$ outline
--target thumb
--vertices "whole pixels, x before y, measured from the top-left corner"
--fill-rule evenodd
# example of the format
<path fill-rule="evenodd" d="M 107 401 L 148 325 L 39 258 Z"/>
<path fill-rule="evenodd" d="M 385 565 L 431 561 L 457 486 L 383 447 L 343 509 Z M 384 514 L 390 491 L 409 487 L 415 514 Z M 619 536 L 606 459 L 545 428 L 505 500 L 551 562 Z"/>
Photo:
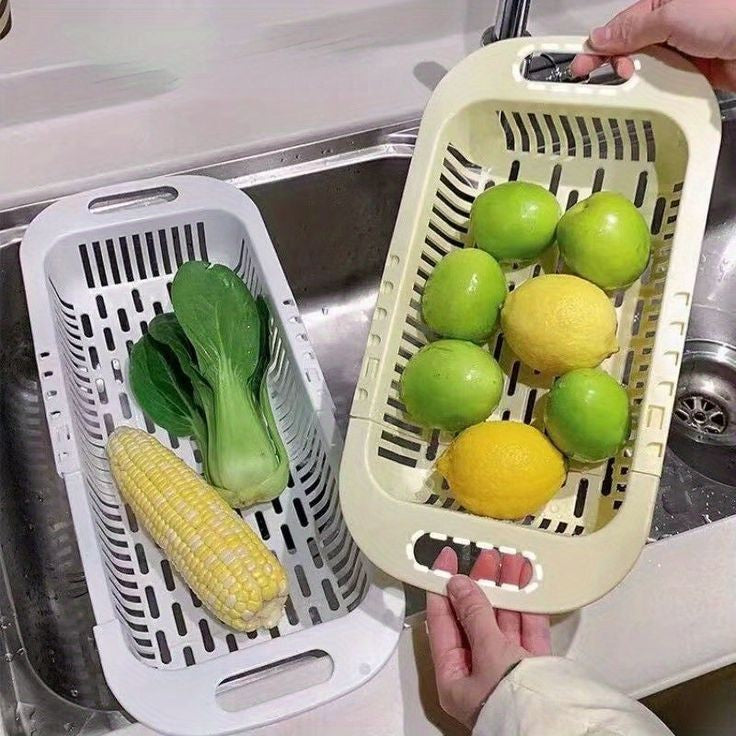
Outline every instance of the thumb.
<path fill-rule="evenodd" d="M 596 51 L 610 55 L 624 55 L 633 53 L 649 46 L 666 42 L 672 32 L 671 15 L 666 4 L 652 10 L 652 0 L 640 0 L 636 4 L 620 13 L 605 26 L 593 30 L 590 36 L 590 46 Z"/>
<path fill-rule="evenodd" d="M 487 598 L 476 583 L 466 576 L 462 575 L 456 575 L 448 582 L 447 589 L 451 604 L 468 640 L 471 650 L 475 654 L 480 649 L 489 646 L 503 638 L 497 623 L 494 610 Z"/>

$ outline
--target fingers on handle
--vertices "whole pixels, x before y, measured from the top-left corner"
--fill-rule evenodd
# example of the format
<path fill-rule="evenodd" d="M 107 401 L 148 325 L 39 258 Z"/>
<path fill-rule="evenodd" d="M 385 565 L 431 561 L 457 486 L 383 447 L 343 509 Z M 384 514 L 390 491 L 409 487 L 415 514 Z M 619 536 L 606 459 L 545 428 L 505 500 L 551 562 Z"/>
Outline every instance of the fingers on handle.
<path fill-rule="evenodd" d="M 453 549 L 449 547 L 444 547 L 433 564 L 433 569 L 447 572 L 451 574 L 456 574 L 458 570 L 458 561 L 457 556 Z M 447 613 L 452 613 L 451 607 L 446 597 L 442 595 L 428 592 L 426 597 L 427 599 L 427 614 L 428 622 L 436 614 L 441 616 Z"/>
<path fill-rule="evenodd" d="M 431 593 L 427 593 L 427 628 L 439 686 L 446 686 L 454 680 L 469 674 L 470 664 L 463 639 L 463 630 L 472 650 L 497 646 L 502 637 L 536 655 L 550 654 L 550 625 L 548 616 L 493 609 L 482 590 L 472 581 L 481 579 L 525 587 L 531 580 L 533 573 L 530 562 L 520 555 L 502 555 L 495 549 L 481 551 L 468 577 L 455 575 L 448 584 L 448 597 Z M 445 546 L 432 567 L 455 574 L 458 569 L 457 556 L 451 548 Z"/>
<path fill-rule="evenodd" d="M 625 80 L 629 79 L 633 76 L 635 69 L 633 61 L 628 56 L 616 56 L 612 57 L 598 56 L 590 54 L 580 54 L 575 57 L 571 63 L 571 72 L 575 78 L 583 78 L 587 77 L 605 64 L 610 62 L 614 70 L 618 76 Z"/>
<path fill-rule="evenodd" d="M 450 580 L 447 587 L 450 601 L 460 624 L 468 640 L 471 650 L 493 646 L 499 639 L 500 633 L 492 607 L 486 596 L 477 584 L 467 576 L 457 575 Z"/>
<path fill-rule="evenodd" d="M 590 36 L 590 43 L 593 49 L 612 55 L 624 55 L 636 52 L 648 46 L 666 42 L 672 32 L 670 21 L 670 12 L 666 4 L 654 9 L 652 0 L 641 0 L 620 13 L 604 27 L 595 29 Z"/>
<path fill-rule="evenodd" d="M 477 557 L 469 574 L 469 577 L 474 580 L 489 580 L 497 583 L 499 577 L 501 560 L 501 556 L 498 550 L 494 549 L 483 549 Z"/>
<path fill-rule="evenodd" d="M 624 56 L 620 56 L 616 57 L 613 57 L 611 61 L 614 70 L 619 77 L 625 80 L 630 79 L 634 74 L 635 70 L 634 63 L 631 58 Z"/>
<path fill-rule="evenodd" d="M 452 574 L 456 574 L 458 570 L 458 559 L 454 550 L 448 546 L 444 546 L 433 564 L 432 569 L 437 570 L 441 570 Z"/>
<path fill-rule="evenodd" d="M 575 78 L 583 78 L 588 76 L 597 69 L 604 65 L 607 61 L 607 57 L 588 54 L 580 54 L 575 57 L 571 63 L 571 72 Z"/>
<path fill-rule="evenodd" d="M 586 77 L 604 64 L 610 61 L 617 75 L 626 81 L 634 75 L 634 64 L 628 56 L 649 46 L 667 42 L 674 31 L 671 10 L 666 3 L 657 4 L 649 0 L 639 0 L 631 6 L 617 15 L 605 26 L 595 29 L 590 33 L 589 43 L 592 49 L 601 53 L 600 57 L 593 54 L 580 54 L 572 61 L 571 70 L 575 77 Z"/>
<path fill-rule="evenodd" d="M 530 653 L 537 656 L 545 656 L 551 654 L 550 623 L 549 616 L 544 614 L 520 613 L 521 631 L 521 646 Z M 520 572 L 519 585 L 522 589 L 530 582 L 533 574 L 532 565 L 525 559 Z"/>
<path fill-rule="evenodd" d="M 501 563 L 500 578 L 500 584 L 509 584 L 522 587 L 522 575 L 525 575 L 524 585 L 531 579 L 531 567 L 528 561 L 521 555 L 503 555 Z M 500 629 L 507 638 L 515 644 L 521 645 L 521 617 L 519 612 L 499 609 L 497 613 L 498 624 Z"/>
<path fill-rule="evenodd" d="M 432 657 L 435 667 L 438 685 L 453 679 L 458 673 L 462 674 L 465 661 L 462 633 L 449 600 L 443 595 L 432 593 L 427 593 L 427 629 Z M 444 547 L 433 566 L 434 569 L 440 569 L 453 574 L 457 572 L 458 562 L 455 552 L 450 547 Z"/>

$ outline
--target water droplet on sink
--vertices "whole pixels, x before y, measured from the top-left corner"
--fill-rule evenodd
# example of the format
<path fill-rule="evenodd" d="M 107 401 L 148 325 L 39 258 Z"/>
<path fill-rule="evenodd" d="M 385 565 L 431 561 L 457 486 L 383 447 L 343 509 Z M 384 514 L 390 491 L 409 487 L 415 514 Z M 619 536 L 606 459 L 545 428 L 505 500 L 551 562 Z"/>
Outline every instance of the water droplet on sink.
<path fill-rule="evenodd" d="M 329 307 L 326 307 L 326 306 L 321 309 L 323 315 L 326 316 L 329 314 Z"/>
<path fill-rule="evenodd" d="M 16 656 L 20 656 L 24 654 L 24 649 L 20 648 L 15 652 L 6 652 L 4 656 L 4 660 L 9 663 L 13 661 Z"/>
<path fill-rule="evenodd" d="M 683 488 L 671 488 L 666 490 L 662 497 L 662 506 L 669 514 L 674 515 L 685 513 L 691 510 L 693 504 L 692 499 L 688 490 Z"/>

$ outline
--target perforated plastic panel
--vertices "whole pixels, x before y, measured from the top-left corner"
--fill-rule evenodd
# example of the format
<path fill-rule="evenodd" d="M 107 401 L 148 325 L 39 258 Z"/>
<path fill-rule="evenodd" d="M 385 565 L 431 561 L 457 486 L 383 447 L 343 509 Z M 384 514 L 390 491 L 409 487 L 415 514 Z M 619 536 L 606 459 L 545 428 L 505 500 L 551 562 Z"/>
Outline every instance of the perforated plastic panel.
<path fill-rule="evenodd" d="M 197 665 L 232 656 L 231 674 L 240 674 L 237 655 L 251 649 L 262 659 L 272 640 L 293 636 L 295 653 L 305 646 L 298 635 L 316 631 L 310 647 L 333 654 L 330 632 L 320 633 L 328 622 L 347 621 L 365 598 L 370 582 L 363 558 L 347 530 L 339 508 L 335 474 L 340 448 L 335 430 L 332 404 L 293 300 L 253 203 L 238 191 L 220 182 L 183 176 L 165 181 L 178 188 L 178 200 L 159 202 L 142 209 L 87 210 L 91 196 L 59 202 L 30 227 L 20 251 L 27 288 L 33 285 L 29 306 L 47 410 L 59 468 L 69 480 L 70 499 L 78 476 L 89 514 L 77 527 L 98 622 L 103 624 L 109 611 L 118 619 L 127 649 L 141 662 L 158 670 L 197 671 Z M 128 355 L 155 315 L 170 310 L 170 285 L 179 264 L 197 259 L 226 264 L 241 276 L 254 295 L 264 294 L 270 306 L 272 360 L 266 376 L 274 414 L 289 455 L 291 472 L 288 489 L 270 504 L 259 505 L 243 516 L 287 568 L 290 590 L 285 615 L 273 630 L 240 634 L 219 623 L 192 593 L 121 500 L 110 474 L 104 446 L 117 425 L 144 427 L 190 464 L 199 467 L 201 458 L 190 440 L 173 437 L 153 424 L 139 409 L 128 387 Z M 398 626 L 392 618 L 379 635 L 385 659 L 396 640 Z M 55 225 L 57 229 L 42 260 L 32 250 Z M 196 682 L 213 697 L 218 681 L 203 675 Z M 64 231 L 65 214 L 76 211 L 83 221 Z M 352 674 L 352 686 L 372 672 L 376 662 Z M 99 557 L 85 546 L 88 521 Z M 124 654 L 101 651 L 103 666 Z M 115 692 L 123 705 L 135 712 L 128 695 Z M 331 680 L 332 697 L 346 687 Z M 105 591 L 93 585 L 98 576 L 104 578 Z M 242 719 L 224 730 L 244 727 Z M 204 721 L 196 726 L 213 733 Z M 357 664 L 365 653 L 355 650 Z"/>
<path fill-rule="evenodd" d="M 468 234 L 470 208 L 477 194 L 503 181 L 522 179 L 544 184 L 567 209 L 592 193 L 610 187 L 630 197 L 648 220 L 654 237 L 653 257 L 648 270 L 633 288 L 610 295 L 619 319 L 618 341 L 624 348 L 602 366 L 628 387 L 633 406 L 632 441 L 635 435 L 654 336 L 676 222 L 682 181 L 660 182 L 657 172 L 656 143 L 652 122 L 646 118 L 617 119 L 593 117 L 540 114 L 535 112 L 496 110 L 498 140 L 505 142 L 505 151 L 499 151 L 491 168 L 468 160 L 452 142 L 448 145 L 443 158 L 424 241 L 416 266 L 411 297 L 407 306 L 392 380 L 388 388 L 383 413 L 385 428 L 375 451 L 381 462 L 393 462 L 426 471 L 421 488 L 417 490 L 416 501 L 457 509 L 438 475 L 430 472 L 437 457 L 452 437 L 413 426 L 399 398 L 400 376 L 409 358 L 434 337 L 422 321 L 420 301 L 425 284 L 437 262 L 453 249 L 472 246 Z M 520 522 L 547 531 L 576 536 L 594 530 L 603 520 L 608 521 L 623 502 L 632 447 L 628 445 L 617 458 L 598 468 L 573 466 L 563 490 L 544 509 Z M 542 400 L 554 377 L 542 376 L 521 363 L 506 346 L 500 331 L 491 340 L 491 350 L 505 373 L 504 393 L 493 418 L 533 423 L 540 428 Z M 522 266 L 515 264 L 505 269 L 509 290 L 537 275 L 564 270 L 556 252 L 549 252 L 541 261 Z M 681 157 L 679 177 L 683 176 L 686 160 Z M 661 134 L 681 136 L 674 128 Z M 639 329 L 643 318 L 646 329 Z"/>
<path fill-rule="evenodd" d="M 130 629 L 131 643 L 140 656 L 159 666 L 182 667 L 248 645 L 253 641 L 283 635 L 343 614 L 359 602 L 368 583 L 356 546 L 348 536 L 343 549 L 323 547 L 323 539 L 336 540 L 343 526 L 336 503 L 335 478 L 326 456 L 308 397 L 299 387 L 278 330 L 272 329 L 272 361 L 267 378 L 275 416 L 293 465 L 288 495 L 247 514 L 247 519 L 288 568 L 291 593 L 284 622 L 269 632 L 235 634 L 211 618 L 172 570 L 146 532 L 140 528 L 130 509 L 121 507 L 119 496 L 112 482 L 105 453 L 106 440 L 117 425 L 144 427 L 193 466 L 202 460 L 190 441 L 171 437 L 144 416 L 129 393 L 127 381 L 128 353 L 155 314 L 171 310 L 168 293 L 175 268 L 187 259 L 208 259 L 205 224 L 201 221 L 178 227 L 143 233 L 79 245 L 75 255 L 79 282 L 49 273 L 58 330 L 63 330 L 62 354 L 72 406 L 73 431 L 77 442 L 118 614 Z M 254 295 L 263 293 L 263 286 L 241 240 L 240 247 L 233 250 L 229 265 L 243 278 Z M 221 252 L 213 257 L 220 262 L 229 255 Z"/>

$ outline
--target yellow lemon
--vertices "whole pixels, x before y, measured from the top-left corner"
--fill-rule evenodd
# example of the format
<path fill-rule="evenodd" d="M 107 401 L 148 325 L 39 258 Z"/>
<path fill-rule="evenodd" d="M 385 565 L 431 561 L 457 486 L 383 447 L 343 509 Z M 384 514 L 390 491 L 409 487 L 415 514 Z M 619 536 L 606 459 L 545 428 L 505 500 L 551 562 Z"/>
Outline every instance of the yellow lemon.
<path fill-rule="evenodd" d="M 618 350 L 616 335 L 617 321 L 615 310 L 605 293 L 597 286 L 574 275 L 551 274 L 528 280 L 509 295 L 502 312 L 501 323 L 504 336 L 510 347 L 523 363 L 543 373 L 559 375 L 575 369 L 596 367 L 607 357 Z"/>
<path fill-rule="evenodd" d="M 518 519 L 536 511 L 553 497 L 564 483 L 566 472 L 563 456 L 539 430 L 519 422 L 503 421 L 493 421 L 475 425 L 460 433 L 437 463 L 438 470 L 448 483 L 453 497 L 467 510 L 476 514 L 501 519 Z"/>

